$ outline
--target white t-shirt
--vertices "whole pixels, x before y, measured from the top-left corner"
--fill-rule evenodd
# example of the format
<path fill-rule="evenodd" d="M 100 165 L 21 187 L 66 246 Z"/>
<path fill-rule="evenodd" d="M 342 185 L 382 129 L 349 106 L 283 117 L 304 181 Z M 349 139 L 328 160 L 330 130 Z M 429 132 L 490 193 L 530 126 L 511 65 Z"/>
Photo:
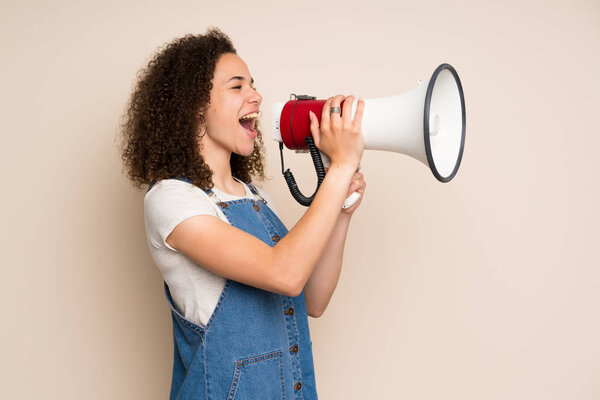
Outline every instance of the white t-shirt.
<path fill-rule="evenodd" d="M 151 254 L 169 288 L 176 308 L 185 318 L 201 326 L 205 326 L 213 312 L 226 282 L 226 279 L 205 269 L 169 245 L 166 240 L 175 227 L 187 218 L 197 215 L 213 215 L 228 223 L 229 222 L 217 204 L 201 189 L 189 183 L 174 178 L 158 181 L 145 195 L 144 204 L 145 223 L 147 238 Z M 216 188 L 211 189 L 221 201 L 230 201 L 244 198 L 259 199 L 246 184 L 238 180 L 243 184 L 246 191 L 245 196 L 237 196 L 226 193 Z M 259 193 L 267 202 L 270 208 L 275 212 L 271 198 L 259 187 L 255 185 Z"/>

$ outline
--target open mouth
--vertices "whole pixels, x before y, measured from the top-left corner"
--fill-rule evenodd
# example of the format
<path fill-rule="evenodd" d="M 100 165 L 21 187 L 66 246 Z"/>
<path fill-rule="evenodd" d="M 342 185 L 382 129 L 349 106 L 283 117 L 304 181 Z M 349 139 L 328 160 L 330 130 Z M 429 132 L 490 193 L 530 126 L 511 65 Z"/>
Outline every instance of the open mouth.
<path fill-rule="evenodd" d="M 255 128 L 256 126 L 256 122 L 258 118 L 260 115 L 260 113 L 250 113 L 241 117 L 239 120 L 240 125 L 242 126 L 251 137 L 256 137 L 257 133 Z"/>

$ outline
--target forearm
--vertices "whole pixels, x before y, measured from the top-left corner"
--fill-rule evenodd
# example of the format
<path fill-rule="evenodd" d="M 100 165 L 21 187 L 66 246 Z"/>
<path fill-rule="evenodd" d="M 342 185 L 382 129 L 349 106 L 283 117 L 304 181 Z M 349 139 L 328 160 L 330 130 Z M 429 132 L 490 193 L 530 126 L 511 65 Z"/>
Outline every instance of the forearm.
<path fill-rule="evenodd" d="M 308 314 L 314 317 L 319 317 L 324 312 L 328 305 L 339 280 L 343 261 L 343 255 L 347 233 L 351 217 L 350 214 L 340 213 L 336 224 L 323 253 L 304 288 L 304 292 L 307 306 Z"/>
<path fill-rule="evenodd" d="M 338 221 L 343 202 L 346 196 L 349 184 L 354 174 L 353 167 L 337 166 L 332 165 L 325 177 L 311 205 L 305 214 L 280 242 L 273 248 L 277 267 L 282 269 L 283 278 L 292 283 L 295 292 L 299 292 L 304 288 L 316 265 L 326 248 Z"/>

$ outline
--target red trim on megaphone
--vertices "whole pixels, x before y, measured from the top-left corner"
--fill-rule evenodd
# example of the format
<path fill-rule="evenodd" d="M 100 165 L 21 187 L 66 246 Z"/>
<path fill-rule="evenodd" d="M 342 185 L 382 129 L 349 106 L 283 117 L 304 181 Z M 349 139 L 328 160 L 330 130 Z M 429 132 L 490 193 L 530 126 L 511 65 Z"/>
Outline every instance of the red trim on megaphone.
<path fill-rule="evenodd" d="M 308 148 L 305 141 L 305 137 L 312 137 L 310 130 L 310 124 L 309 111 L 312 111 L 317 117 L 320 124 L 323 106 L 326 100 L 290 100 L 284 106 L 280 118 L 280 129 L 282 141 L 287 148 L 292 150 Z"/>
<path fill-rule="evenodd" d="M 282 111 L 280 119 L 280 128 L 282 140 L 285 146 L 290 149 L 307 149 L 305 141 L 306 136 L 311 136 L 310 127 L 309 111 L 312 111 L 320 121 L 321 113 L 325 100 L 291 100 L 286 103 Z"/>

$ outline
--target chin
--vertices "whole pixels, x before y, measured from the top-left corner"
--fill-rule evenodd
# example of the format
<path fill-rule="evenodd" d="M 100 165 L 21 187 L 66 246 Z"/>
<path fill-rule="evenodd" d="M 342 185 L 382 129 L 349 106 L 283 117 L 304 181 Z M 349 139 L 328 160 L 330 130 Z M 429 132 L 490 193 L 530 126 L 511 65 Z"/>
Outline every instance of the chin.
<path fill-rule="evenodd" d="M 253 147 L 249 149 L 239 149 L 239 151 L 235 151 L 235 153 L 241 156 L 245 157 L 249 156 L 253 153 L 254 149 L 254 147 Z"/>

